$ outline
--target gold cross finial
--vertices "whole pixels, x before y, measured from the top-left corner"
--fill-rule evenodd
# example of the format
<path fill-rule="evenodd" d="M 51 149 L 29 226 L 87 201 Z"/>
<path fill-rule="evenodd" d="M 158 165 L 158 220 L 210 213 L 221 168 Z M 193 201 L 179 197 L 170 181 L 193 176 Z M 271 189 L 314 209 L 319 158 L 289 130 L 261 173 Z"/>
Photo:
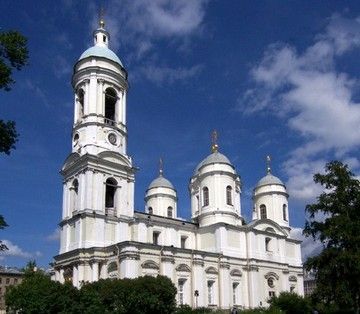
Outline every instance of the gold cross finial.
<path fill-rule="evenodd" d="M 215 129 L 212 133 L 212 144 L 211 149 L 212 153 L 218 152 L 218 134 L 216 130 Z"/>
<path fill-rule="evenodd" d="M 270 174 L 271 172 L 271 159 L 270 155 L 267 155 L 266 158 L 266 170 L 267 174 Z"/>
<path fill-rule="evenodd" d="M 100 8 L 99 17 L 99 24 L 100 28 L 104 28 L 105 24 L 104 17 L 104 8 L 102 7 Z"/>
<path fill-rule="evenodd" d="M 163 161 L 161 157 L 159 160 L 159 175 L 162 176 L 163 174 Z"/>

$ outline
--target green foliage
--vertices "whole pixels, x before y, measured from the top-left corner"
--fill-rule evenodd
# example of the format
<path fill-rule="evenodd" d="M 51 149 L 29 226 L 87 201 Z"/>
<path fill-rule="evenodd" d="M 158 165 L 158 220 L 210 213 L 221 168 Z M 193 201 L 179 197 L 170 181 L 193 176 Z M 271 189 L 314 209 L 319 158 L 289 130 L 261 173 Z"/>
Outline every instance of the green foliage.
<path fill-rule="evenodd" d="M 12 69 L 20 70 L 23 66 L 27 64 L 28 58 L 27 39 L 23 35 L 16 31 L 8 31 L 6 32 L 0 32 L 0 89 L 4 89 L 7 91 L 11 89 L 11 85 L 15 82 L 12 76 Z"/>
<path fill-rule="evenodd" d="M 15 143 L 17 142 L 19 134 L 17 133 L 15 125 L 15 121 L 6 121 L 0 120 L 0 153 L 4 153 L 8 155 L 10 154 L 11 149 L 15 149 Z"/>
<path fill-rule="evenodd" d="M 0 229 L 3 229 L 8 226 L 8 225 L 5 220 L 3 216 L 1 214 L 0 216 Z M 0 240 L 0 251 L 3 251 L 8 249 L 6 245 Z"/>
<path fill-rule="evenodd" d="M 19 286 L 13 286 L 8 288 L 5 295 L 6 305 L 10 312 L 15 312 L 20 314 L 24 313 L 29 314 L 52 313 L 82 313 L 78 310 L 77 301 L 80 292 L 70 284 L 63 285 L 57 282 L 52 281 L 48 276 L 41 272 L 37 271 L 38 272 L 27 272 L 23 281 Z"/>
<path fill-rule="evenodd" d="M 198 307 L 200 308 L 193 309 L 188 305 L 181 305 L 176 309 L 175 314 L 206 314 L 210 313 L 214 314 L 214 313 L 211 309 L 203 307 Z"/>
<path fill-rule="evenodd" d="M 306 299 L 294 293 L 288 292 L 282 292 L 277 296 L 276 296 L 270 299 L 269 304 L 270 302 L 270 309 L 278 309 L 282 311 L 282 313 L 287 314 L 304 314 L 311 313 L 311 309 L 310 302 Z"/>
<path fill-rule="evenodd" d="M 317 256 L 308 259 L 305 265 L 308 270 L 315 270 L 317 287 L 313 295 L 314 302 L 323 302 L 327 305 L 344 310 L 350 309 L 359 314 L 360 306 L 360 193 L 360 183 L 354 176 L 347 166 L 336 160 L 327 164 L 325 168 L 325 174 L 318 174 L 314 175 L 314 181 L 322 185 L 326 189 L 317 199 L 317 203 L 305 206 L 310 218 L 306 223 L 303 234 L 319 240 L 325 245 L 323 251 Z M 323 219 L 317 220 L 317 215 L 322 215 Z"/>
<path fill-rule="evenodd" d="M 98 314 L 114 313 L 169 314 L 174 312 L 176 304 L 175 301 L 176 289 L 169 278 L 163 276 L 159 276 L 155 278 L 147 276 L 134 279 L 115 280 L 107 279 L 92 283 L 85 283 L 79 291 L 70 284 L 63 285 L 50 280 L 50 278 L 38 271 L 26 271 L 25 280 L 19 285 L 10 289 L 6 294 L 6 303 L 8 308 L 13 311 L 20 311 L 17 313 L 35 313 L 39 314 L 46 313 L 65 313 Z"/>

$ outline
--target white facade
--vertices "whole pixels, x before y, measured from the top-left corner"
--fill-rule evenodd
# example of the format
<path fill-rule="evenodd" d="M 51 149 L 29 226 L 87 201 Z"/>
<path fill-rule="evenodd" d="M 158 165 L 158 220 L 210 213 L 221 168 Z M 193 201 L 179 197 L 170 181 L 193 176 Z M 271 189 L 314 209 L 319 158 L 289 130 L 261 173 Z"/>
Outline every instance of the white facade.
<path fill-rule="evenodd" d="M 85 51 L 75 65 L 72 82 L 75 92 L 72 152 L 66 160 L 61 171 L 63 178 L 63 210 L 61 223 L 60 253 L 54 258 L 55 279 L 61 282 L 69 280 L 78 288 L 84 282 L 96 281 L 101 278 L 132 278 L 145 275 L 166 275 L 173 281 L 178 290 L 177 297 L 178 303 L 188 304 L 193 307 L 202 306 L 229 308 L 234 305 L 244 307 L 265 306 L 269 297 L 282 291 L 294 291 L 303 296 L 302 265 L 299 241 L 290 238 L 288 195 L 282 182 L 270 173 L 261 179 L 254 190 L 253 220 L 245 225 L 241 210 L 241 182 L 236 170 L 227 157 L 220 153 L 215 142 L 212 148 L 212 153 L 200 163 L 191 177 L 189 187 L 191 202 L 191 222 L 177 219 L 177 196 L 175 188 L 164 176 L 161 168 L 159 176 L 149 186 L 145 194 L 145 212 L 134 212 L 134 181 L 136 169 L 126 151 L 127 142 L 126 115 L 127 73 L 119 59 L 108 47 L 110 37 L 101 21 L 100 27 L 94 32 L 94 46 Z"/>

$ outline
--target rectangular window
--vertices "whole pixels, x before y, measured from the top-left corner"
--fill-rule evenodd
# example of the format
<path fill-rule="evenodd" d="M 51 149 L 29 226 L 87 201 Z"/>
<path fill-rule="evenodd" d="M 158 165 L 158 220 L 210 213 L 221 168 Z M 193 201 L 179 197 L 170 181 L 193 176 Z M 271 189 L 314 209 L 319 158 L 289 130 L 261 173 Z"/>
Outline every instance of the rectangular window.
<path fill-rule="evenodd" d="M 237 295 L 238 287 L 239 283 L 233 283 L 233 303 L 234 305 L 238 304 L 237 301 Z"/>
<path fill-rule="evenodd" d="M 208 305 L 212 305 L 213 303 L 213 286 L 214 282 L 212 281 L 208 281 L 208 285 L 207 283 L 208 289 Z"/>
<path fill-rule="evenodd" d="M 158 245 L 159 243 L 159 237 L 160 233 L 158 232 L 153 232 L 153 244 Z"/>
<path fill-rule="evenodd" d="M 269 291 L 269 298 L 275 297 L 275 292 L 273 291 Z"/>
<path fill-rule="evenodd" d="M 187 237 L 185 236 L 181 236 L 181 248 L 184 248 L 182 249 L 186 248 L 186 243 Z"/>
<path fill-rule="evenodd" d="M 184 286 L 185 280 L 182 279 L 178 281 L 178 292 L 179 304 L 182 305 L 184 304 Z"/>
<path fill-rule="evenodd" d="M 10 278 L 6 278 L 6 284 L 10 284 Z"/>
<path fill-rule="evenodd" d="M 18 283 L 18 279 L 16 278 L 14 278 L 14 284 L 17 284 Z"/>

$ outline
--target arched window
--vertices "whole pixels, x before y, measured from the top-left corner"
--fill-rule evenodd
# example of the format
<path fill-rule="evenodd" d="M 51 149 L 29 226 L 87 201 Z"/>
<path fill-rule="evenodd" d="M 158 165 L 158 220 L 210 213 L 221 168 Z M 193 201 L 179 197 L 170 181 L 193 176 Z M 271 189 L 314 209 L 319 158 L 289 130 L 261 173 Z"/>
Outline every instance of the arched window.
<path fill-rule="evenodd" d="M 206 187 L 204 187 L 203 190 L 203 206 L 208 206 L 209 204 L 209 189 Z"/>
<path fill-rule="evenodd" d="M 173 209 L 170 205 L 167 209 L 167 216 L 168 218 L 172 218 L 173 216 Z"/>
<path fill-rule="evenodd" d="M 226 199 L 227 205 L 232 205 L 232 188 L 231 186 L 227 186 L 226 189 Z"/>
<path fill-rule="evenodd" d="M 77 93 L 78 110 L 78 120 L 79 120 L 83 117 L 84 113 L 84 93 L 83 89 L 79 89 Z"/>
<path fill-rule="evenodd" d="M 284 221 L 288 221 L 287 216 L 287 205 L 285 204 L 283 204 L 283 219 Z"/>
<path fill-rule="evenodd" d="M 148 213 L 152 215 L 153 214 L 153 210 L 152 207 L 149 207 L 148 209 Z"/>
<path fill-rule="evenodd" d="M 117 96 L 115 90 L 111 88 L 107 88 L 105 92 L 105 123 L 113 125 L 115 120 L 115 109 L 117 100 Z"/>
<path fill-rule="evenodd" d="M 260 204 L 260 217 L 261 219 L 265 219 L 267 218 L 267 214 L 266 207 L 263 203 L 261 206 Z"/>
<path fill-rule="evenodd" d="M 72 183 L 71 190 L 71 196 L 70 194 L 71 200 L 71 206 L 72 206 L 71 210 L 74 211 L 78 210 L 78 196 L 79 184 L 77 179 L 74 179 Z"/>
<path fill-rule="evenodd" d="M 105 208 L 114 208 L 115 206 L 115 196 L 117 187 L 117 183 L 115 179 L 111 178 L 110 178 L 106 180 L 106 184 L 105 203 Z"/>

